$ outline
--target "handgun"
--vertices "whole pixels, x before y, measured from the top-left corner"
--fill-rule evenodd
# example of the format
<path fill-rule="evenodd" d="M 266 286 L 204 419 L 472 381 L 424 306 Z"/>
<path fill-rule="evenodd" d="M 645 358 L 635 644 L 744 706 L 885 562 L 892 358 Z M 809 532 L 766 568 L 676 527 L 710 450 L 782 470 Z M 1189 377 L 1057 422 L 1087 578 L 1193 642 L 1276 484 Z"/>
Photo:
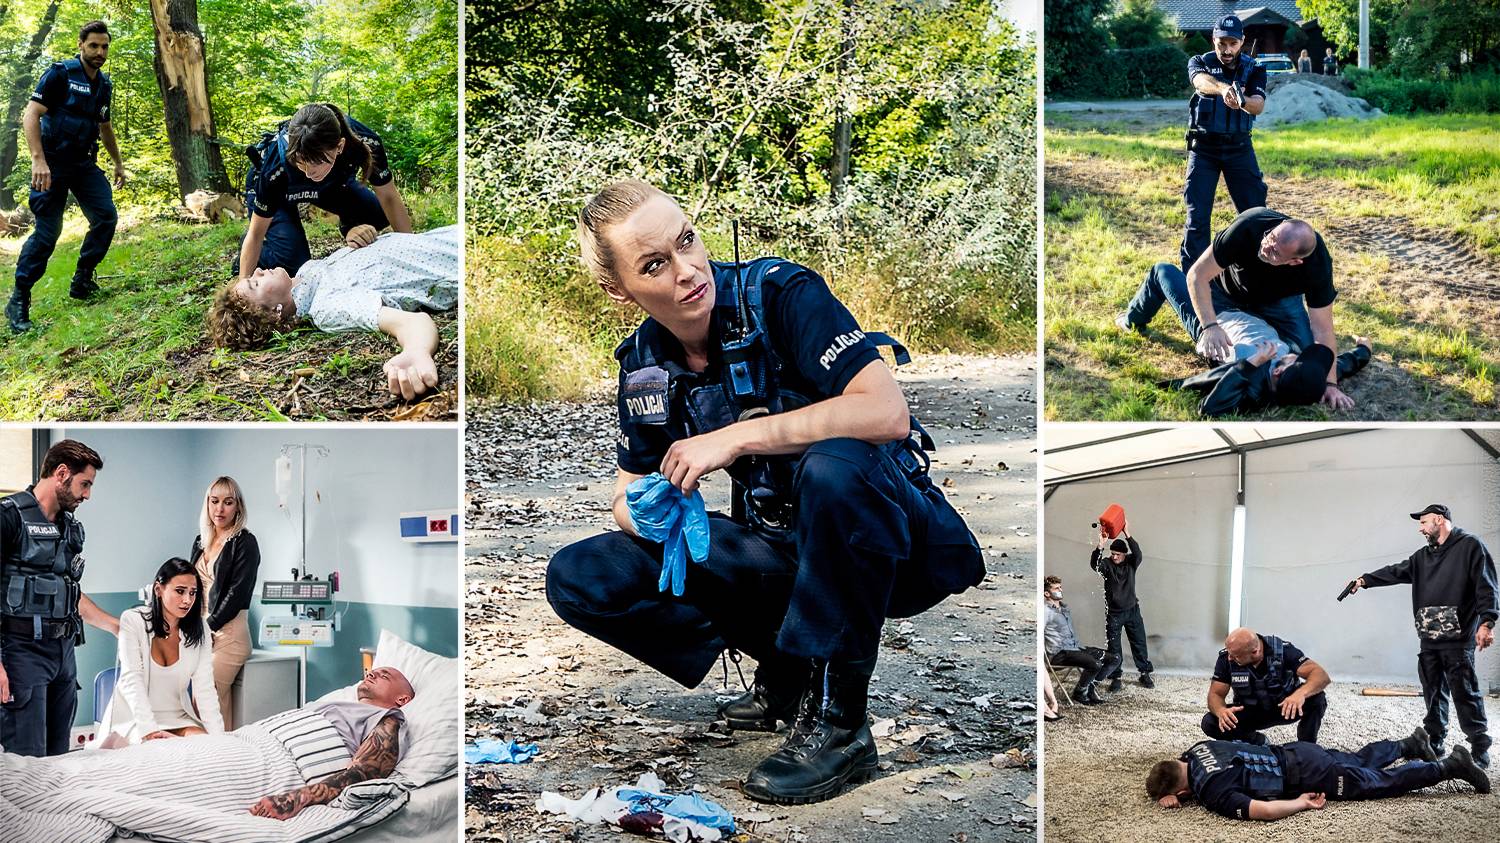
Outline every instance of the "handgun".
<path fill-rule="evenodd" d="M 1354 591 L 1357 580 L 1351 580 L 1349 582 L 1338 596 L 1337 600 L 1341 602 Z"/>

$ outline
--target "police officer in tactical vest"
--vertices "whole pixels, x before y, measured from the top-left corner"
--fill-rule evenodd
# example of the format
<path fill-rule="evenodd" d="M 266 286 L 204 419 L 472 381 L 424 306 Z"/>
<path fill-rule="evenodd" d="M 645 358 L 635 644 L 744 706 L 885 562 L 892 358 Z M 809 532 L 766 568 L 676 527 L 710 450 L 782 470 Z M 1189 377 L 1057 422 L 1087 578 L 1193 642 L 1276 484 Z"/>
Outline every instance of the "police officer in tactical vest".
<path fill-rule="evenodd" d="M 82 592 L 84 530 L 72 514 L 79 504 L 90 497 L 95 477 L 104 462 L 94 450 L 74 440 L 61 440 L 44 455 L 40 479 L 29 489 L 0 499 L 0 747 L 6 752 L 29 756 L 58 755 L 68 752 L 78 693 L 74 647 L 83 642 L 83 621 L 117 635 L 118 623 Z"/>
<path fill-rule="evenodd" d="M 13 333 L 30 331 L 31 289 L 44 273 L 61 232 L 67 197 L 70 191 L 89 223 L 68 293 L 73 299 L 85 300 L 99 290 L 92 274 L 112 243 L 117 217 L 110 183 L 95 162 L 100 140 L 114 162 L 114 187 L 124 184 L 125 171 L 110 120 L 112 88 L 109 76 L 102 71 L 111 41 L 105 22 L 95 20 L 82 26 L 79 37 L 79 55 L 52 65 L 39 82 L 23 115 L 23 128 L 32 161 L 29 206 L 35 218 L 35 229 L 24 245 L 17 260 L 14 290 L 6 306 L 6 317 Z"/>
<path fill-rule="evenodd" d="M 1265 205 L 1268 192 L 1250 140 L 1255 116 L 1263 112 L 1266 94 L 1266 72 L 1253 57 L 1242 55 L 1244 31 L 1240 18 L 1228 14 L 1217 22 L 1213 31 L 1213 51 L 1189 58 L 1188 78 L 1195 91 L 1189 100 L 1188 154 L 1184 195 L 1187 219 L 1181 250 L 1181 269 L 1185 273 L 1208 246 L 1213 205 L 1221 173 L 1237 212 Z"/>
<path fill-rule="evenodd" d="M 1260 729 L 1297 722 L 1298 741 L 1315 743 L 1326 708 L 1325 689 L 1331 681 L 1327 672 L 1294 645 L 1275 636 L 1262 636 L 1243 626 L 1231 632 L 1218 656 L 1208 696 L 1208 712 L 1201 721 L 1202 731 L 1211 738 L 1263 744 L 1267 741 Z M 1225 698 L 1232 687 L 1235 704 L 1229 705 Z"/>
<path fill-rule="evenodd" d="M 784 745 L 750 772 L 742 789 L 755 800 L 779 803 L 818 802 L 875 773 L 879 758 L 867 721 L 867 696 L 885 618 L 915 615 L 981 581 L 985 568 L 976 540 L 927 473 L 922 431 L 875 345 L 895 342 L 862 329 L 815 272 L 789 261 L 769 257 L 740 264 L 711 262 L 693 225 L 673 199 L 647 184 L 629 180 L 606 187 L 580 213 L 579 236 L 586 263 L 612 300 L 639 305 L 650 318 L 616 350 L 620 365 L 618 469 L 612 509 L 618 529 L 559 550 L 547 569 L 547 593 L 554 610 L 569 624 L 639 659 L 687 688 L 699 684 L 725 649 L 749 654 L 757 661 L 754 688 L 719 709 L 732 728 L 771 731 L 782 721 L 791 726 Z M 734 479 L 734 513 L 709 516 L 707 557 L 687 565 L 682 590 L 663 591 L 664 545 L 641 538 L 632 510 L 631 485 L 644 479 L 692 494 L 703 477 L 722 468 Z"/>
<path fill-rule="evenodd" d="M 1462 746 L 1438 762 L 1424 730 L 1418 726 L 1412 735 L 1399 741 L 1376 741 L 1353 753 L 1328 749 L 1309 742 L 1298 741 L 1279 745 L 1258 745 L 1239 741 L 1211 740 L 1198 742 L 1176 759 L 1157 762 L 1147 774 L 1146 793 L 1163 807 L 1177 808 L 1190 798 L 1217 814 L 1232 819 L 1273 821 L 1310 809 L 1321 810 L 1328 801 L 1364 800 L 1394 797 L 1447 780 L 1464 780 L 1480 794 L 1490 794 L 1491 782 Z M 1401 759 L 1408 763 L 1386 768 Z"/>

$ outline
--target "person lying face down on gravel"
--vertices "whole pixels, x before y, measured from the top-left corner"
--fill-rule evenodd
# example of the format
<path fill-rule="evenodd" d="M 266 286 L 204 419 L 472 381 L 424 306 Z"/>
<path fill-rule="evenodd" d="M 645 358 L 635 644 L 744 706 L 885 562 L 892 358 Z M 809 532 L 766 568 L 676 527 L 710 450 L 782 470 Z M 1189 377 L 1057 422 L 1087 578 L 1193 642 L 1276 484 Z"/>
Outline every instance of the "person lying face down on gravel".
<path fill-rule="evenodd" d="M 1447 780 L 1464 780 L 1480 794 L 1489 794 L 1492 788 L 1487 774 L 1475 764 L 1466 747 L 1461 745 L 1439 762 L 1422 727 L 1417 727 L 1411 736 L 1401 740 L 1376 741 L 1351 754 L 1300 741 L 1277 745 L 1258 745 L 1236 741 L 1205 740 L 1194 745 L 1176 759 L 1160 761 L 1151 768 L 1146 780 L 1147 794 L 1164 808 L 1177 808 L 1190 798 L 1217 814 L 1231 819 L 1276 820 L 1310 809 L 1321 810 L 1329 800 L 1344 801 L 1391 798 Z M 1386 768 L 1403 759 L 1406 763 Z"/>
<path fill-rule="evenodd" d="M 1199 406 L 1200 415 L 1210 417 L 1257 412 L 1271 406 L 1311 405 L 1319 402 L 1325 393 L 1325 373 L 1333 366 L 1341 381 L 1357 373 L 1369 362 L 1372 350 L 1369 338 L 1359 337 L 1354 349 L 1339 355 L 1335 362 L 1331 349 L 1316 343 L 1300 354 L 1286 352 L 1284 344 L 1264 339 L 1258 341 L 1252 354 L 1235 362 L 1226 363 L 1189 378 L 1161 381 L 1158 386 L 1192 390 L 1203 396 Z"/>

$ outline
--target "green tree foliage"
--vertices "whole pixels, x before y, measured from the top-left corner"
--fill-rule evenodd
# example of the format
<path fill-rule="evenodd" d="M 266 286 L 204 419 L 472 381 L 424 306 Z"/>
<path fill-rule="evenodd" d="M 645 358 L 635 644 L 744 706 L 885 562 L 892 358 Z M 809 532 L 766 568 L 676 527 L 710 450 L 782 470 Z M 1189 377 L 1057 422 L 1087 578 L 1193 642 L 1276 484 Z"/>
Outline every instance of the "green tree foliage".
<path fill-rule="evenodd" d="M 1175 35 L 1176 30 L 1169 22 L 1165 14 L 1154 0 L 1123 0 L 1118 11 L 1109 19 L 1107 26 L 1116 47 L 1125 49 L 1151 47 L 1167 41 Z"/>
<path fill-rule="evenodd" d="M 388 154 L 402 189 L 428 188 L 457 190 L 457 0 L 199 0 L 199 20 L 206 42 L 208 82 L 217 130 L 232 184 L 242 185 L 248 162 L 242 150 L 307 101 L 331 100 L 381 134 L 388 144 Z M 97 17 L 107 21 L 113 37 L 106 70 L 114 81 L 113 124 L 132 179 L 116 198 L 121 204 L 166 205 L 176 203 L 176 177 L 165 132 L 163 108 L 153 69 L 153 28 L 146 2 L 63 0 L 55 28 L 36 67 L 20 68 L 12 64 L 48 0 L 0 0 L 9 10 L 0 17 L 0 62 L 7 62 L 9 85 L 33 87 L 47 64 L 76 54 L 78 27 Z M 21 161 L 0 189 L 19 190 L 28 179 L 23 140 Z"/>
<path fill-rule="evenodd" d="M 869 0 L 853 2 L 853 54 L 842 77 L 838 62 L 846 36 L 843 0 L 671 0 L 665 4 L 576 0 L 479 1 L 468 4 L 468 156 L 466 192 L 470 229 L 506 244 L 500 284 L 529 285 L 528 297 L 556 303 L 556 321 L 571 321 L 603 347 L 625 330 L 630 316 L 611 309 L 581 270 L 570 236 L 574 217 L 589 194 L 615 178 L 641 176 L 673 194 L 698 218 L 715 256 L 727 257 L 729 219 L 741 219 L 745 254 L 778 253 L 822 271 L 859 314 L 922 344 L 994 343 L 1012 327 L 1035 324 L 1035 52 L 986 0 L 957 0 L 941 5 Z M 840 102 L 852 102 L 853 132 L 850 179 L 836 203 L 829 186 L 834 124 Z"/>
<path fill-rule="evenodd" d="M 1099 52 L 1107 46 L 1107 32 L 1101 19 L 1112 10 L 1115 0 L 1045 0 L 1044 13 L 1044 36 L 1046 55 L 1044 66 L 1046 94 L 1050 97 L 1076 86 L 1068 78 L 1080 74 L 1097 59 Z"/>
<path fill-rule="evenodd" d="M 1321 27 L 1323 37 L 1334 45 L 1336 54 L 1342 56 L 1357 55 L 1359 43 L 1358 12 L 1360 0 L 1297 0 L 1297 6 L 1306 19 L 1317 19 Z M 1377 64 L 1383 63 L 1388 53 L 1391 23 L 1405 0 L 1370 0 L 1370 37 L 1373 61 Z"/>

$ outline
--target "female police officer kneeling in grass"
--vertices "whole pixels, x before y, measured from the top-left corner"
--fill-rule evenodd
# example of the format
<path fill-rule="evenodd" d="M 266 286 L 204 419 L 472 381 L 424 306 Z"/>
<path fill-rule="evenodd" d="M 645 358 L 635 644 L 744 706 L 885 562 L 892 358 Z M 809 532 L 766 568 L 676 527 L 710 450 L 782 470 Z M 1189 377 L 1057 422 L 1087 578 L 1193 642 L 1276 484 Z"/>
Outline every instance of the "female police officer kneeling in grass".
<path fill-rule="evenodd" d="M 297 204 L 307 202 L 336 215 L 347 245 L 357 248 L 369 244 L 387 226 L 398 232 L 412 232 L 412 224 L 387 162 L 381 139 L 373 130 L 346 116 L 333 104 L 315 103 L 302 106 L 293 117 L 246 151 L 252 165 L 247 173 L 246 198 L 250 220 L 232 271 L 240 278 L 248 278 L 256 268 L 281 268 L 293 273 L 311 257 Z"/>
<path fill-rule="evenodd" d="M 567 546 L 551 560 L 547 580 L 548 601 L 567 623 L 632 655 L 688 688 L 699 684 L 723 649 L 743 650 L 758 661 L 754 690 L 719 708 L 732 727 L 770 731 L 780 719 L 792 725 L 785 744 L 748 774 L 743 791 L 757 800 L 784 803 L 818 802 L 874 772 L 878 757 L 866 719 L 867 696 L 884 618 L 915 615 L 981 581 L 985 570 L 976 540 L 927 475 L 922 432 L 875 344 L 895 344 L 883 335 L 865 333 L 814 271 L 769 257 L 736 266 L 710 260 L 689 219 L 669 196 L 639 181 L 607 186 L 581 211 L 578 232 L 585 261 L 610 299 L 640 306 L 649 317 L 615 352 L 620 362 L 618 473 L 612 509 L 620 529 Z M 726 468 L 743 496 L 739 517 L 712 516 L 707 558 L 688 567 L 680 598 L 658 589 L 664 546 L 638 537 L 625 492 L 632 481 L 658 471 L 683 492 L 691 493 L 705 474 Z"/>

